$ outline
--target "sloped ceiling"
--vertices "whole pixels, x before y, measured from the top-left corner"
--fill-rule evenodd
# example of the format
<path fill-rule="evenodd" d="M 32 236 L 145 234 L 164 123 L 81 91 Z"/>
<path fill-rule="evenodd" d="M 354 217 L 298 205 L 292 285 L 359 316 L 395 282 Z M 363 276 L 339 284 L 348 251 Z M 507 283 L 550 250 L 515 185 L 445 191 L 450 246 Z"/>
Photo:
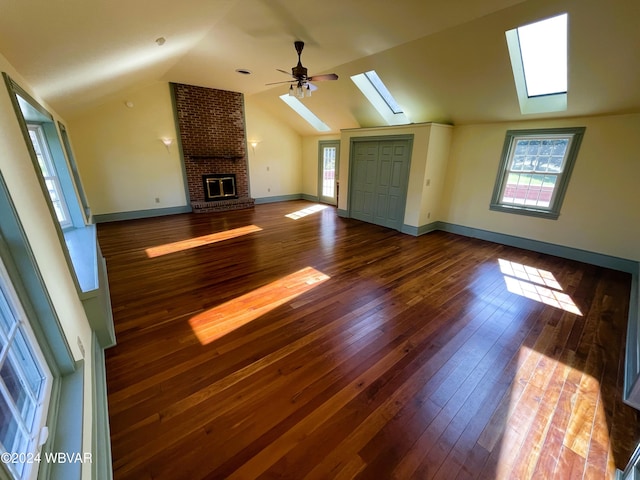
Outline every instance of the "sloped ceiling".
<path fill-rule="evenodd" d="M 526 119 L 519 112 L 504 34 L 506 30 L 563 12 L 569 12 L 569 110 L 547 116 L 563 117 L 640 112 L 640 27 L 640 1 L 634 0 L 451 0 L 446 2 L 431 0 L 324 0 L 320 2 L 296 2 L 289 0 L 132 0 L 68 0 L 64 2 L 0 0 L 0 51 L 44 99 L 64 117 L 72 117 L 103 102 L 122 97 L 125 90 L 159 81 L 184 83 L 239 92 L 304 135 L 317 133 L 277 98 L 288 90 L 288 85 L 265 85 L 289 78 L 275 69 L 290 70 L 298 60 L 292 42 L 297 39 L 306 41 L 302 59 L 310 74 L 338 73 L 339 81 L 317 83 L 318 90 L 303 102 L 337 133 L 340 129 L 380 125 L 382 121 L 348 77 L 375 68 L 413 123 L 435 121 L 457 124 Z M 239 75 L 235 69 L 249 69 L 252 75 Z M 154 41 L 161 36 L 167 40 L 161 47 Z"/>

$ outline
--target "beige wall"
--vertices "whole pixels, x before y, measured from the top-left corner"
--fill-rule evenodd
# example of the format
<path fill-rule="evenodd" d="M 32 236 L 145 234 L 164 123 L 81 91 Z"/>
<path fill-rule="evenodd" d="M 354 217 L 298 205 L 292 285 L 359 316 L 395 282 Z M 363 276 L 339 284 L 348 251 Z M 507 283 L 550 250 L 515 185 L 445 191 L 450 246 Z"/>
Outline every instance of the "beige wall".
<path fill-rule="evenodd" d="M 182 165 L 176 140 L 177 136 L 168 82 L 159 82 L 151 85 L 126 92 L 121 96 L 83 114 L 69 119 L 67 127 L 72 140 L 78 166 L 92 210 L 94 215 L 163 208 L 186 206 L 186 200 Z M 171 138 L 175 142 L 167 149 L 160 138 Z M 124 105 L 128 100 L 133 103 L 132 109 Z"/>
<path fill-rule="evenodd" d="M 313 136 L 303 137 L 302 168 L 302 178 L 301 193 L 313 197 L 318 197 L 319 193 L 318 188 L 319 158 L 319 142 L 322 140 L 340 140 L 340 136 L 336 134 L 332 135 L 320 136 Z"/>
<path fill-rule="evenodd" d="M 22 134 L 7 90 L 3 83 L 0 89 L 0 149 L 3 153 L 0 157 L 0 171 L 4 178 L 21 223 L 27 236 L 37 264 L 71 350 L 75 359 L 80 361 L 83 357 L 78 345 L 79 338 L 88 354 L 85 359 L 84 382 L 83 448 L 85 452 L 91 452 L 92 420 L 92 358 L 91 353 L 92 333 L 62 249 L 53 219 L 41 188 Z M 17 83 L 37 100 L 53 115 L 56 122 L 60 120 L 55 113 L 31 91 L 29 86 L 1 54 L 0 56 L 0 70 L 8 73 Z M 91 465 L 86 463 L 83 467 L 83 478 L 90 478 Z"/>
<path fill-rule="evenodd" d="M 256 199 L 299 194 L 301 190 L 302 170 L 302 140 L 300 136 L 284 123 L 267 114 L 256 104 L 249 99 L 245 98 L 245 111 L 247 138 L 249 157 L 250 195 Z M 250 146 L 252 141 L 259 142 L 255 149 Z"/>
<path fill-rule="evenodd" d="M 640 163 L 635 143 L 640 127 L 640 115 L 626 115 L 463 126 L 455 127 L 444 195 L 442 220 L 454 224 L 508 234 L 633 260 L 640 260 L 640 216 L 638 186 L 640 175 Z M 492 211 L 489 206 L 506 131 L 513 129 L 584 126 L 586 130 L 564 201 L 559 219 L 552 220 Z"/>

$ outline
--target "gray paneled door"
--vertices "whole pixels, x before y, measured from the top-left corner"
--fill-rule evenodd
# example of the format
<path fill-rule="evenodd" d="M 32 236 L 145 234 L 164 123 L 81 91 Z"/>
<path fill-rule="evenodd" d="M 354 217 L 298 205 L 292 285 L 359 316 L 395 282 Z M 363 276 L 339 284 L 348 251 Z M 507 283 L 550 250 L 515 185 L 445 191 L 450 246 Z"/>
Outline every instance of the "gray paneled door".
<path fill-rule="evenodd" d="M 352 140 L 352 168 L 350 178 L 350 216 L 357 219 L 400 230 L 403 225 L 407 192 L 412 140 L 411 138 L 383 140 Z"/>

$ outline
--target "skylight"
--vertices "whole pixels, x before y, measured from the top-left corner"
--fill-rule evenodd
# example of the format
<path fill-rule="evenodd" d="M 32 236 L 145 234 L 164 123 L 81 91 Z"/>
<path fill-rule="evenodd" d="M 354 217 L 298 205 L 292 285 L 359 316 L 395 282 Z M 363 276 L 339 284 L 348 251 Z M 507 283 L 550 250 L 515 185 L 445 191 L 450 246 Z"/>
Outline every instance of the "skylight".
<path fill-rule="evenodd" d="M 279 97 L 282 100 L 312 126 L 317 130 L 325 132 L 331 130 L 330 127 L 323 122 L 309 109 L 301 102 L 296 97 L 286 94 Z"/>
<path fill-rule="evenodd" d="M 562 14 L 551 18 L 520 27 L 506 32 L 507 43 L 509 50 L 516 87 L 522 113 L 540 113 L 567 110 L 567 34 L 568 14 Z"/>
<path fill-rule="evenodd" d="M 380 114 L 389 125 L 398 125 L 411 123 L 404 113 L 383 82 L 374 70 L 372 70 L 364 73 L 352 76 L 351 79 Z"/>
<path fill-rule="evenodd" d="M 562 15 L 521 27 L 517 29 L 528 95 L 530 97 L 549 94 L 566 93 L 567 89 L 567 14 Z"/>

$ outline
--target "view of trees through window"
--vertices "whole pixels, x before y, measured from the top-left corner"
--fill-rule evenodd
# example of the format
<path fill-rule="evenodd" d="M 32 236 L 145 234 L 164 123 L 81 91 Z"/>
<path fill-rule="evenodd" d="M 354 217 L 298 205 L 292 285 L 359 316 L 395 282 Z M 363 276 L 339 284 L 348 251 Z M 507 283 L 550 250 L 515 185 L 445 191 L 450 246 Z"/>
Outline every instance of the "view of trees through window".
<path fill-rule="evenodd" d="M 562 173 L 564 161 L 570 142 L 570 138 L 548 139 L 516 138 L 510 163 L 508 176 L 501 197 L 501 202 L 519 205 L 529 205 L 546 208 L 550 206 L 559 175 Z"/>

